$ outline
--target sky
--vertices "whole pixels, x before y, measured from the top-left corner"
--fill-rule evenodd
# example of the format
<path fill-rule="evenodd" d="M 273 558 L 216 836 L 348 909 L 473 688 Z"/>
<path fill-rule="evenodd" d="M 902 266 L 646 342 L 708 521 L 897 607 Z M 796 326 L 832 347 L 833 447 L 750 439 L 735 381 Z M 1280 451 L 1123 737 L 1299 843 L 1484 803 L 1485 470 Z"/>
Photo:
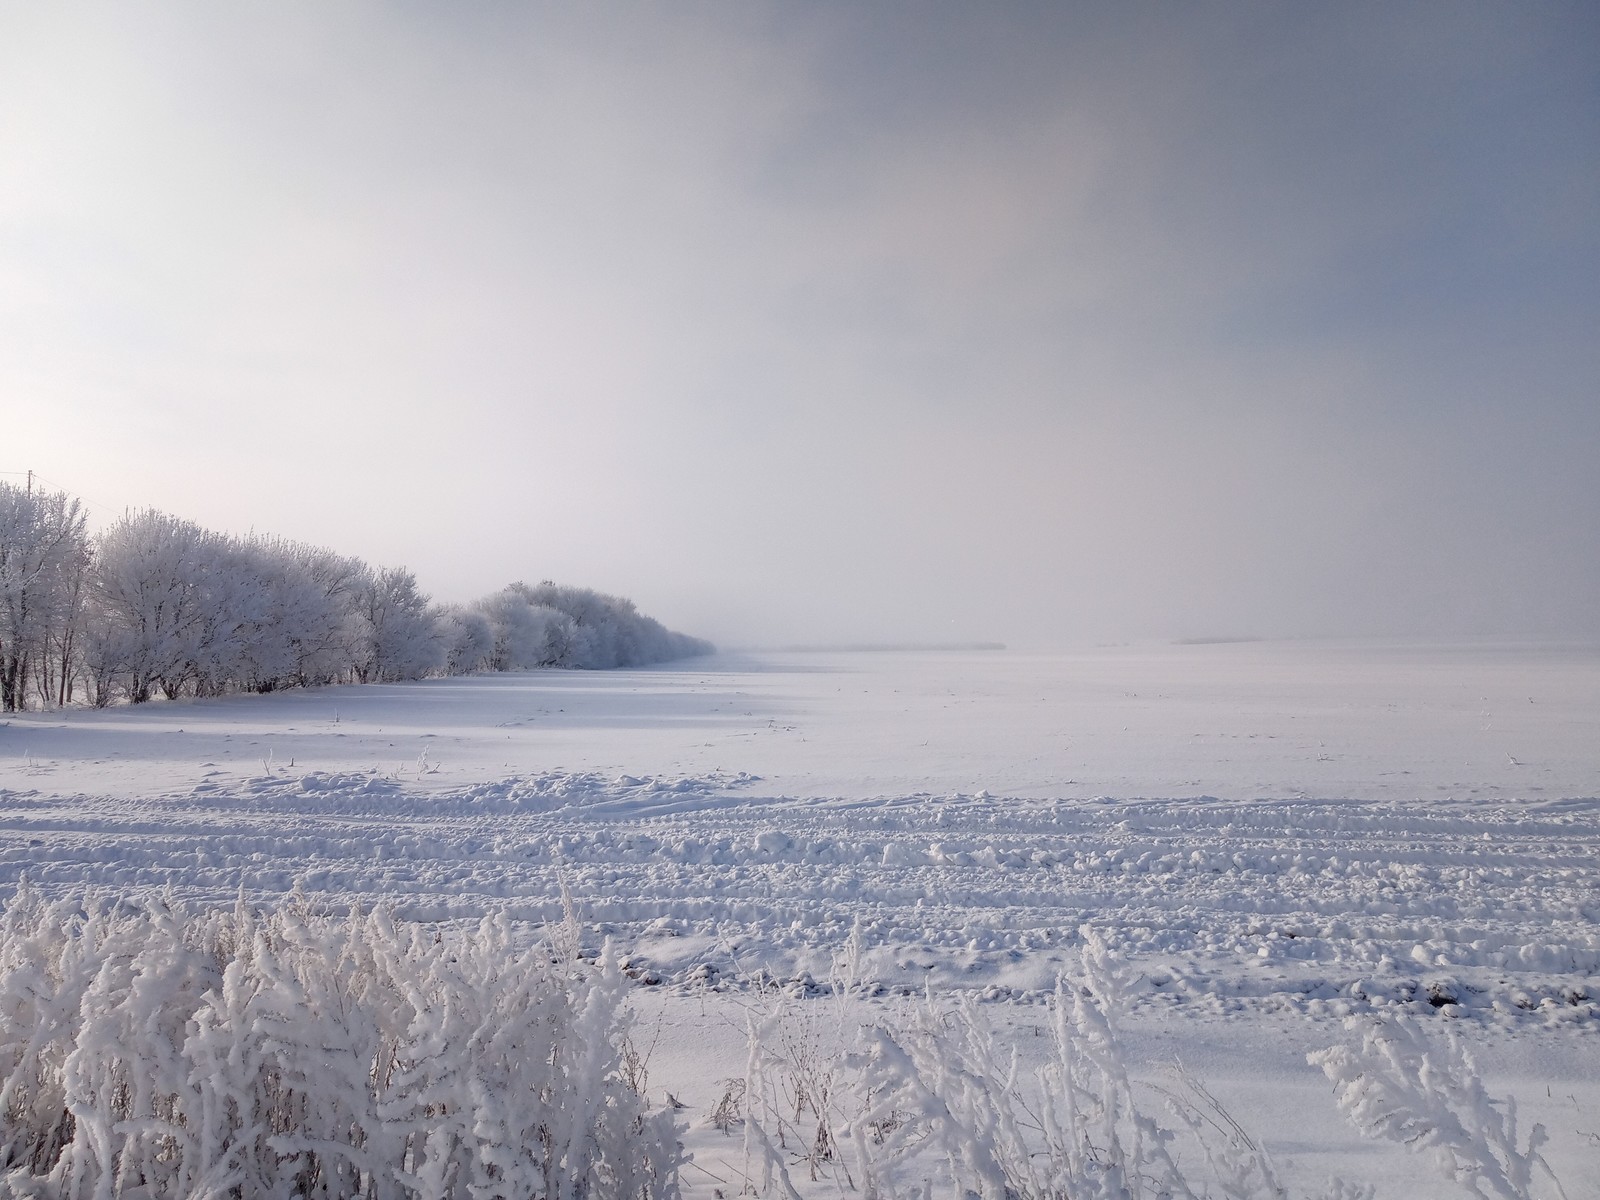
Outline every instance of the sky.
<path fill-rule="evenodd" d="M 466 602 L 514 580 L 553 579 L 626 595 L 671 626 L 730 644 L 987 640 L 1022 646 L 1209 636 L 1594 636 L 1600 633 L 1600 7 L 1574 4 L 511 4 L 37 4 L 0 0 L 0 470 L 80 495 L 98 525 L 151 506 L 223 531 L 274 533 L 413 570 L 435 599 Z"/>

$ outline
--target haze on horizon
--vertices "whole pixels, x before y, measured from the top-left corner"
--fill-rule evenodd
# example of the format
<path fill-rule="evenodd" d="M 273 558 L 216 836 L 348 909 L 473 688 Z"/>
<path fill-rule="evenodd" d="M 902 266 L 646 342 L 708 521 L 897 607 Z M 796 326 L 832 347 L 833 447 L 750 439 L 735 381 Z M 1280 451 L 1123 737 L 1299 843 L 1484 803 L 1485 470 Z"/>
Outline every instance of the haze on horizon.
<path fill-rule="evenodd" d="M 272 532 L 412 569 L 437 600 L 470 600 L 517 578 L 558 580 L 625 594 L 672 627 L 727 643 L 982 640 L 1028 643 L 1238 634 L 1596 636 L 1600 620 L 1600 10 L 1585 4 L 1511 5 L 681 5 L 32 5 L 0 1 L 0 471 L 30 471 L 87 501 L 97 522 L 150 505 L 222 530 Z"/>

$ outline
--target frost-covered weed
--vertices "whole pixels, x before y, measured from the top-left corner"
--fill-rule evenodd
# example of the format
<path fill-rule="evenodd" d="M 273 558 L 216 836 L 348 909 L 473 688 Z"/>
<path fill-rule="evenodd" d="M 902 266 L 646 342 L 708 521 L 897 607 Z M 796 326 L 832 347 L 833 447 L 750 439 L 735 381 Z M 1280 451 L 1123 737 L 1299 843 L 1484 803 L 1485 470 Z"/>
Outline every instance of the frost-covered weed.
<path fill-rule="evenodd" d="M 290 904 L 272 913 L 189 912 L 162 898 L 110 906 L 49 901 L 23 886 L 0 918 L 0 1195 L 55 1197 L 308 1197 L 386 1200 L 676 1196 L 680 1151 L 670 1112 L 652 1114 L 626 1080 L 622 1058 L 624 978 L 608 953 L 597 968 L 563 966 L 545 947 L 519 948 L 509 920 L 489 916 L 472 932 L 442 936 L 377 912 L 334 921 Z"/>
<path fill-rule="evenodd" d="M 785 1197 L 795 1196 L 787 1166 L 803 1167 L 812 1182 L 828 1178 L 844 1187 L 854 1187 L 834 1133 L 843 1120 L 841 1102 L 850 1088 L 841 1053 L 841 1029 L 829 1008 L 781 998 L 763 1016 L 751 1016 L 748 1037 L 749 1052 L 743 1093 L 746 1163 L 758 1167 L 768 1188 L 775 1174 Z"/>
<path fill-rule="evenodd" d="M 1474 1195 L 1499 1200 L 1533 1200 L 1540 1196 L 1561 1197 L 1565 1195 L 1540 1150 L 1548 1139 L 1543 1126 L 1535 1123 L 1524 1140 L 1519 1137 L 1515 1099 L 1498 1100 L 1487 1093 L 1474 1061 L 1452 1030 L 1441 1043 L 1428 1038 L 1414 1019 L 1402 1016 L 1373 1024 L 1352 1020 L 1346 1026 L 1363 1032 L 1360 1047 L 1336 1047 L 1308 1056 L 1333 1081 L 1338 1106 L 1365 1135 L 1399 1143 L 1411 1150 L 1430 1154 L 1442 1172 Z"/>
<path fill-rule="evenodd" d="M 847 942 L 831 963 L 828 986 L 832 1004 L 809 1003 L 777 991 L 763 997 L 748 1015 L 746 1077 L 724 1081 L 723 1094 L 710 1116 L 713 1124 L 727 1133 L 735 1122 L 743 1122 L 746 1179 L 760 1178 L 760 1194 L 769 1194 L 775 1185 L 786 1199 L 797 1196 L 788 1168 L 803 1166 L 811 1182 L 827 1179 L 843 1190 L 856 1187 L 837 1134 L 848 1125 L 850 1108 L 860 1109 L 845 1051 L 861 1030 L 852 1026 L 849 1004 L 861 994 L 862 926 L 858 917 Z"/>
<path fill-rule="evenodd" d="M 1175 1136 L 1142 1111 L 1134 1097 L 1114 1017 L 1122 984 L 1108 949 L 1088 930 L 1081 982 L 1059 984 L 1052 1010 L 1050 1058 L 1033 1078 L 1023 1078 L 1016 1053 L 991 1031 L 974 997 L 964 997 L 948 1010 L 929 1001 L 906 1030 L 871 1029 L 863 1052 L 853 1058 L 868 1103 L 849 1129 L 869 1196 L 933 1196 L 936 1180 L 945 1184 L 951 1197 L 977 1196 L 985 1200 L 1115 1200 L 1196 1195 L 1201 1184 L 1185 1177 L 1168 1147 Z M 1232 1168 L 1230 1181 L 1249 1181 L 1251 1190 L 1225 1192 L 1238 1197 L 1283 1197 L 1267 1158 L 1252 1146 L 1228 1147 L 1217 1156 Z M 904 1176 L 924 1173 L 923 1184 L 905 1191 Z"/>
<path fill-rule="evenodd" d="M 1085 928 L 1079 979 L 1059 982 L 1051 1011 L 1049 1054 L 1038 1071 L 1022 1071 L 1015 1045 L 994 1033 L 971 993 L 941 1005 L 931 995 L 909 1021 L 860 1028 L 861 1048 L 836 1060 L 828 1055 L 817 1024 L 782 1006 L 751 1026 L 750 1062 L 744 1094 L 750 1179 L 761 1195 L 798 1196 L 787 1168 L 826 1160 L 832 1177 L 876 1200 L 930 1200 L 941 1193 L 955 1200 L 1154 1200 L 1219 1196 L 1240 1200 L 1287 1200 L 1290 1194 L 1270 1157 L 1200 1081 L 1180 1072 L 1181 1088 L 1163 1093 L 1167 1107 L 1201 1152 L 1204 1172 L 1180 1165 L 1174 1145 L 1179 1135 L 1153 1118 L 1135 1097 L 1116 1017 L 1125 991 L 1120 964 L 1095 932 Z M 1339 1106 L 1362 1131 L 1432 1152 L 1446 1175 L 1483 1200 L 1557 1200 L 1565 1195 L 1539 1151 L 1546 1137 L 1538 1125 L 1520 1142 L 1514 1103 L 1490 1098 L 1471 1059 L 1455 1039 L 1435 1045 L 1412 1019 L 1366 1027 L 1360 1048 L 1338 1048 L 1310 1056 L 1334 1080 Z M 1331 1200 L 1372 1200 L 1372 1188 L 1332 1179 L 1323 1195 Z M 842 1144 L 853 1150 L 854 1173 L 842 1167 Z M 841 1012 L 829 1028 L 842 1037 Z"/>
<path fill-rule="evenodd" d="M 1269 1157 L 1201 1086 L 1192 1083 L 1187 1095 L 1168 1095 L 1169 1104 L 1203 1149 L 1207 1178 L 1181 1167 L 1172 1147 L 1177 1135 L 1145 1112 L 1134 1095 L 1116 1021 L 1124 985 L 1115 957 L 1093 931 L 1086 928 L 1080 979 L 1059 984 L 1051 1011 L 1049 1058 L 1035 1074 L 1022 1072 L 1015 1049 L 992 1032 L 975 997 L 967 996 L 944 1008 L 929 999 L 908 1026 L 893 1030 L 880 1026 L 866 1030 L 864 1050 L 848 1058 L 860 1104 L 846 1131 L 853 1146 L 865 1195 L 883 1200 L 930 1200 L 939 1193 L 960 1200 L 1148 1200 L 1224 1196 L 1236 1200 L 1287 1200 L 1288 1194 Z M 1370 1200 L 1372 1192 L 1333 1180 L 1325 1195 L 1339 1200 Z"/>

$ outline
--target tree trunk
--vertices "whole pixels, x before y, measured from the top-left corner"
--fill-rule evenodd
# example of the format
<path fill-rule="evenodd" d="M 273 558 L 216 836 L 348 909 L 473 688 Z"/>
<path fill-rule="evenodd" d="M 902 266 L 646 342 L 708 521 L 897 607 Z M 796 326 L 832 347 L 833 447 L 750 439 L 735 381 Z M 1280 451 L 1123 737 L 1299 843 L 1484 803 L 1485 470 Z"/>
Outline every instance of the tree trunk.
<path fill-rule="evenodd" d="M 0 710 L 13 713 L 25 704 L 25 696 L 21 695 L 21 659 L 15 655 L 7 655 L 0 663 Z"/>

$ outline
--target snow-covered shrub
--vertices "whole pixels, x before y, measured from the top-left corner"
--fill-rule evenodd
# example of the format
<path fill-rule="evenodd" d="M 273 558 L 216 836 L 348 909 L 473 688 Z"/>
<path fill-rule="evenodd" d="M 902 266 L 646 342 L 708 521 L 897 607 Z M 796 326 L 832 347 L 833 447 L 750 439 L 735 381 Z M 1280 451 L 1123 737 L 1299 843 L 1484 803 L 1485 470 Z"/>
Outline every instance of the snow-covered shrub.
<path fill-rule="evenodd" d="M 1360 1047 L 1339 1046 L 1309 1055 L 1310 1062 L 1321 1067 L 1334 1086 L 1338 1106 L 1365 1135 L 1398 1142 L 1414 1152 L 1429 1153 L 1445 1176 L 1464 1185 L 1470 1195 L 1507 1200 L 1533 1200 L 1542 1194 L 1557 1198 L 1564 1195 L 1552 1170 L 1539 1151 L 1548 1139 L 1544 1127 L 1535 1123 L 1524 1142 L 1519 1136 L 1515 1099 L 1489 1096 L 1474 1061 L 1452 1030 L 1441 1042 L 1427 1037 L 1414 1018 L 1399 1016 L 1375 1023 L 1352 1018 L 1346 1028 L 1362 1031 Z"/>
<path fill-rule="evenodd" d="M 760 1195 L 779 1194 L 790 1200 L 797 1197 L 789 1168 L 803 1168 L 811 1182 L 826 1178 L 842 1190 L 855 1186 L 834 1131 L 846 1121 L 845 1107 L 853 1081 L 846 1062 L 840 1054 L 843 1029 L 836 1010 L 780 997 L 763 1015 L 752 1015 L 747 1026 L 747 1072 L 739 1087 L 746 1174 L 757 1177 Z"/>
<path fill-rule="evenodd" d="M 1051 1010 L 1049 1057 L 1037 1072 L 1023 1073 L 1014 1046 L 992 1032 L 975 997 L 967 994 L 946 1008 L 929 999 L 907 1027 L 866 1029 L 864 1050 L 847 1058 L 861 1106 L 844 1128 L 853 1145 L 863 1192 L 884 1200 L 947 1194 L 955 1200 L 1134 1200 L 1218 1194 L 1241 1200 L 1286 1200 L 1288 1194 L 1269 1157 L 1198 1084 L 1185 1096 L 1167 1094 L 1167 1104 L 1200 1143 L 1209 1178 L 1182 1167 L 1170 1147 L 1178 1135 L 1149 1115 L 1133 1092 L 1115 1017 L 1124 987 L 1116 960 L 1094 932 L 1086 929 L 1080 980 L 1059 983 Z M 1343 1200 L 1370 1199 L 1372 1192 L 1333 1181 L 1325 1195 Z"/>
<path fill-rule="evenodd" d="M 918 1157 L 920 1169 L 941 1165 L 953 1196 L 975 1195 L 986 1200 L 1025 1200 L 1055 1198 L 1122 1200 L 1192 1193 L 1167 1146 L 1174 1136 L 1141 1111 L 1134 1097 L 1114 1023 L 1119 982 L 1104 944 L 1091 933 L 1083 954 L 1084 978 L 1076 987 L 1060 982 L 1052 1010 L 1050 1058 L 1033 1079 L 1023 1079 L 1015 1054 L 992 1033 L 973 996 L 963 996 L 949 1013 L 929 1002 L 907 1030 L 872 1029 L 859 1059 L 862 1087 L 872 1100 L 850 1127 L 868 1193 L 886 1197 L 908 1194 L 899 1190 L 902 1164 Z M 1258 1195 L 1278 1196 L 1269 1164 L 1262 1159 L 1258 1174 L 1269 1183 Z"/>
<path fill-rule="evenodd" d="M 1059 981 L 1051 1012 L 1048 1052 L 1041 1068 L 1023 1071 L 1014 1041 L 994 1033 L 971 992 L 942 1005 L 931 996 L 906 1022 L 849 1027 L 842 1009 L 780 1003 L 750 1023 L 748 1070 L 739 1088 L 728 1090 L 714 1120 L 744 1122 L 746 1185 L 760 1195 L 799 1200 L 793 1169 L 800 1164 L 877 1200 L 933 1200 L 1131 1200 L 1218 1195 L 1238 1200 L 1288 1200 L 1290 1194 L 1270 1157 L 1198 1080 L 1180 1072 L 1179 1088 L 1145 1087 L 1176 1120 L 1170 1128 L 1156 1120 L 1131 1084 L 1116 1017 L 1125 991 L 1122 968 L 1100 938 L 1086 928 L 1079 979 Z M 1334 1083 L 1338 1105 L 1363 1132 L 1432 1154 L 1444 1173 L 1477 1200 L 1564 1200 L 1564 1193 L 1540 1150 L 1547 1138 L 1541 1126 L 1520 1137 L 1514 1102 L 1490 1097 L 1470 1056 L 1453 1035 L 1436 1043 L 1412 1017 L 1372 1025 L 1351 1021 L 1364 1034 L 1360 1045 L 1310 1055 Z M 1321 1195 L 1331 1200 L 1372 1200 L 1373 1188 L 1332 1179 Z M 1178 1150 L 1184 1132 L 1204 1164 L 1183 1166 Z M 850 992 L 850 972 L 836 973 L 835 994 Z M 842 1055 L 836 1049 L 858 1039 L 859 1049 Z"/>
<path fill-rule="evenodd" d="M 489 916 L 474 931 L 437 933 L 375 913 L 340 920 L 314 916 L 293 902 L 273 912 L 189 912 L 157 897 L 122 904 L 49 902 L 24 885 L 0 919 L 0 1195 L 163 1197 L 259 1196 L 345 1198 L 675 1197 L 679 1148 L 670 1112 L 651 1114 L 626 1079 L 620 1055 L 625 979 L 608 954 L 597 968 L 553 958 L 548 946 L 521 947 L 508 920 Z"/>

